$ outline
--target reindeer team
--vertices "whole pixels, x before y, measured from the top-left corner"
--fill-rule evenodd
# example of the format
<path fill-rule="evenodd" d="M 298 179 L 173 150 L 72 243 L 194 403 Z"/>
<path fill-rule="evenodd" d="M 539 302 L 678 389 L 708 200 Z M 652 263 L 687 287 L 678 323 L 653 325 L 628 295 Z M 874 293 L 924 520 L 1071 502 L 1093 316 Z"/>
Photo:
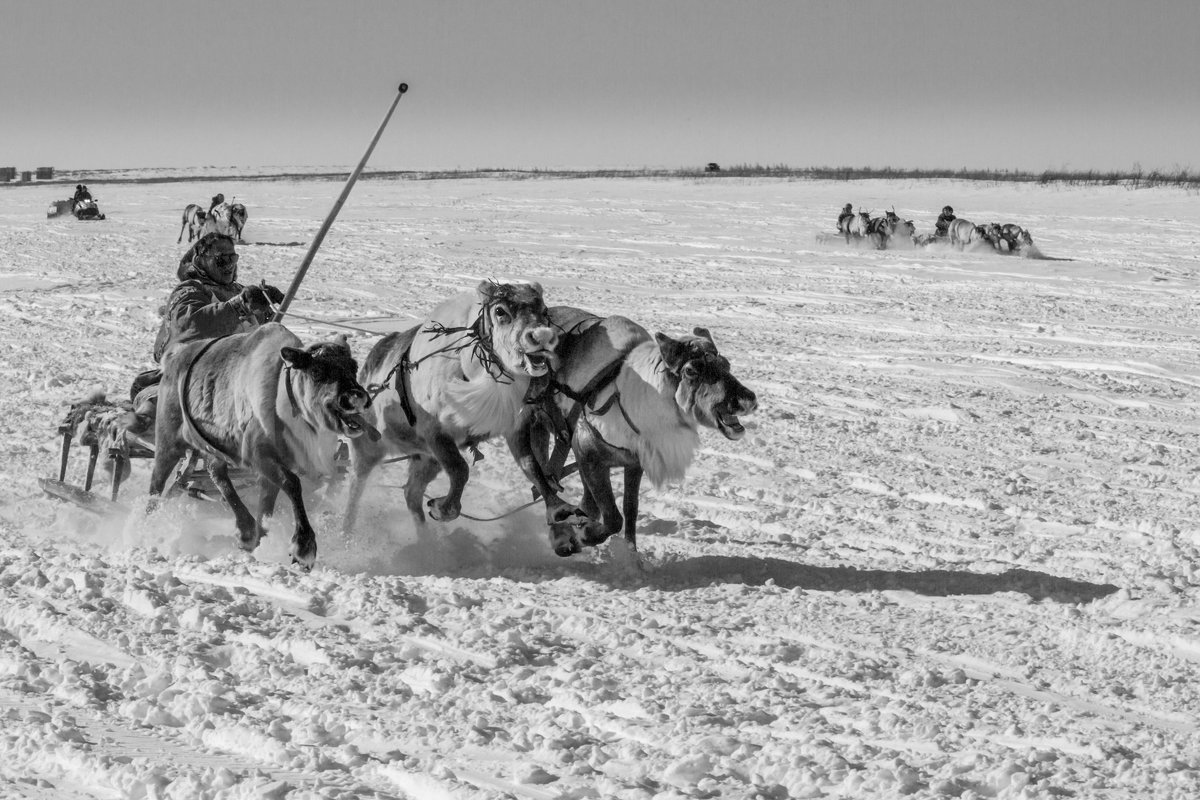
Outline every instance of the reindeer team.
<path fill-rule="evenodd" d="M 953 215 L 952 209 L 948 206 L 943 209 L 934 233 L 918 235 L 912 220 L 902 220 L 893 209 L 885 212 L 882 217 L 871 217 L 868 211 L 853 212 L 851 204 L 847 204 L 839 215 L 836 228 L 848 244 L 855 240 L 866 242 L 874 249 L 882 250 L 899 246 L 926 246 L 939 242 L 945 242 L 958 249 L 973 249 L 977 247 L 986 247 L 1003 254 L 1030 254 L 1033 242 L 1030 232 L 1017 225 L 992 223 L 979 225 Z"/>
<path fill-rule="evenodd" d="M 622 531 L 635 551 L 638 492 L 643 474 L 656 485 L 681 479 L 699 448 L 699 428 L 712 428 L 733 441 L 745 435 L 739 416 L 756 410 L 757 397 L 734 377 L 706 329 L 678 338 L 650 332 L 622 316 L 605 317 L 570 307 L 547 307 L 540 284 L 485 282 L 436 306 L 421 325 L 387 335 L 373 346 L 360 372 L 343 337 L 306 348 L 284 326 L 271 322 L 253 331 L 183 344 L 165 356 L 155 429 L 155 450 L 150 493 L 155 507 L 173 469 L 188 452 L 203 458 L 212 480 L 235 515 L 239 547 L 253 552 L 264 534 L 263 515 L 272 515 L 279 490 L 291 499 L 295 522 L 291 551 L 292 562 L 308 570 L 316 560 L 316 537 L 304 507 L 300 475 L 336 477 L 334 456 L 339 438 L 351 446 L 351 475 L 344 526 L 351 533 L 368 477 L 387 456 L 409 460 L 404 499 L 417 524 L 458 519 L 470 467 L 462 453 L 490 439 L 503 437 L 521 470 L 543 498 L 552 549 L 566 557 Z M 260 492 L 259 511 L 251 514 L 235 489 L 228 470 L 239 466 L 255 474 Z M 578 507 L 562 499 L 560 480 L 572 469 L 564 463 L 571 450 L 584 485 Z M 451 481 L 446 495 L 425 502 L 426 487 L 444 470 Z M 608 473 L 616 467 L 624 470 L 624 500 L 618 510 Z"/>

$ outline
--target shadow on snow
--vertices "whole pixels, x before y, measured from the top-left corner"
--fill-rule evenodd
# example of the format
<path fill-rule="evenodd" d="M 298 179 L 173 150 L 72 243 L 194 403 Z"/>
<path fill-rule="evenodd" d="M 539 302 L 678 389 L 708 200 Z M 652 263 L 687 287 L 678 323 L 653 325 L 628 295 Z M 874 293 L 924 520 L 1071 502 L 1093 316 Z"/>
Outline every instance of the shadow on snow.
<path fill-rule="evenodd" d="M 1036 601 L 1047 600 L 1070 603 L 1089 602 L 1117 592 L 1120 588 L 1111 584 L 1096 584 L 1025 569 L 1016 568 L 997 573 L 944 570 L 908 571 L 867 569 L 852 567 L 817 567 L 780 559 L 725 556 L 702 556 L 664 564 L 649 576 L 650 582 L 665 590 L 683 590 L 719 582 L 761 586 L 771 579 L 778 587 L 837 592 L 906 591 L 928 596 L 979 595 L 1013 592 L 1024 594 Z"/>

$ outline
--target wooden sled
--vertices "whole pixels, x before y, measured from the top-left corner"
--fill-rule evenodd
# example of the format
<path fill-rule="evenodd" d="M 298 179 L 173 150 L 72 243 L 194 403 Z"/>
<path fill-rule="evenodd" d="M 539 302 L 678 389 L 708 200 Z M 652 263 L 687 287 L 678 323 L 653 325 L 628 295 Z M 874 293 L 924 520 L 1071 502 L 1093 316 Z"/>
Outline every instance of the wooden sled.
<path fill-rule="evenodd" d="M 58 478 L 38 478 L 44 494 L 99 514 L 128 514 L 129 508 L 117 501 L 123 480 L 130 474 L 133 460 L 155 458 L 154 440 L 121 425 L 132 411 L 132 402 L 111 403 L 100 398 L 82 401 L 71 406 L 58 429 L 61 440 Z M 208 473 L 200 453 L 190 450 L 187 458 L 181 462 L 174 479 L 164 492 L 164 499 L 183 494 L 201 501 L 222 501 L 221 496 Z M 82 485 L 68 481 L 71 454 L 75 443 L 89 451 Z M 248 470 L 231 469 L 230 476 L 239 493 L 251 488 L 258 482 Z M 105 472 L 110 472 L 108 492 L 96 493 L 96 469 L 104 456 Z M 339 475 L 348 471 L 349 456 L 347 444 L 341 442 L 335 458 L 335 465 Z"/>

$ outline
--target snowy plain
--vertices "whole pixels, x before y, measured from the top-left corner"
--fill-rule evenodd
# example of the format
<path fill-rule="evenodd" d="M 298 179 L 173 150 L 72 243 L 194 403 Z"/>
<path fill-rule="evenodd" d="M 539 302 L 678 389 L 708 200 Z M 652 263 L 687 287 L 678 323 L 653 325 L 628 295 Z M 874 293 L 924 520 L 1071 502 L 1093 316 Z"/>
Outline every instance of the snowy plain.
<path fill-rule="evenodd" d="M 67 186 L 0 187 L 0 686 L 0 798 L 361 798 L 566 800 L 576 798 L 1197 798 L 1200 790 L 1200 197 L 1180 190 L 903 181 L 846 183 L 756 179 L 361 180 L 314 261 L 287 323 L 308 342 L 337 331 L 317 320 L 345 323 L 360 361 L 378 334 L 415 324 L 436 302 L 485 278 L 540 280 L 550 302 L 621 314 L 668 334 L 706 326 L 761 405 L 738 443 L 709 431 L 683 485 L 643 491 L 639 570 L 606 545 L 566 560 L 553 556 L 534 508 L 485 523 L 465 519 L 416 531 L 400 498 L 403 466 L 386 469 L 368 492 L 359 535 L 343 537 L 338 493 L 311 497 L 320 553 L 308 575 L 287 565 L 287 503 L 255 555 L 236 552 L 232 521 L 213 506 L 183 499 L 145 516 L 148 464 L 138 463 L 121 496 L 131 513 L 105 519 L 43 496 L 36 479 L 57 472 L 58 423 L 69 402 L 100 386 L 118 398 L 148 361 L 160 306 L 173 284 L 181 209 L 220 191 L 249 208 L 240 277 L 286 286 L 342 184 L 277 176 L 268 180 L 90 185 L 107 220 L 45 219 L 44 210 Z M 876 211 L 892 207 L 926 233 L 944 203 L 975 222 L 1016 222 L 1051 261 L 938 249 L 873 252 L 823 240 L 844 202 Z M 530 498 L 503 446 L 487 445 L 466 489 L 465 513 L 502 515 Z M 75 451 L 70 477 L 81 481 L 84 450 Z"/>

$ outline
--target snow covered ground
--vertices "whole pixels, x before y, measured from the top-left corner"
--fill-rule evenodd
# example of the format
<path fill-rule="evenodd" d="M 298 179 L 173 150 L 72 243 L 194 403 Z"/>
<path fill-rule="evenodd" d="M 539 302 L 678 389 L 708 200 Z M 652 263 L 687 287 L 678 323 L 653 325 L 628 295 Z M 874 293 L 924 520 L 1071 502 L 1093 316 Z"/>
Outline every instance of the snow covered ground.
<path fill-rule="evenodd" d="M 439 300 L 484 278 L 540 280 L 550 301 L 621 314 L 669 334 L 706 326 L 761 403 L 740 443 L 710 432 L 684 486 L 644 491 L 640 572 L 606 546 L 567 560 L 552 555 L 536 511 L 414 530 L 399 493 L 403 467 L 386 469 L 368 494 L 360 536 L 341 536 L 341 497 L 313 498 L 320 553 L 310 575 L 288 567 L 286 507 L 254 557 L 236 552 L 231 518 L 192 500 L 144 516 L 148 464 L 139 462 L 121 498 L 133 513 L 105 519 L 41 496 L 36 478 L 56 473 L 58 423 L 67 403 L 99 385 L 118 397 L 148 361 L 160 304 L 172 286 L 181 209 L 220 191 L 249 207 L 241 277 L 286 286 L 341 183 L 282 179 L 222 183 L 91 184 L 107 221 L 46 220 L 44 209 L 63 187 L 0 187 L 0 433 L 0 798 L 565 798 L 1193 798 L 1200 795 L 1200 388 L 1200 198 L 1181 191 L 931 182 L 827 183 L 723 179 L 361 181 L 328 237 L 295 301 L 292 327 L 307 341 L 332 331 L 312 319 L 347 323 L 360 360 L 379 333 L 412 324 Z M 927 232 L 944 203 L 971 220 L 1020 223 L 1051 261 L 939 250 L 872 252 L 818 241 L 846 201 L 878 212 L 892 206 Z M 465 513 L 486 518 L 518 507 L 530 494 L 501 446 L 486 446 L 463 501 Z"/>

